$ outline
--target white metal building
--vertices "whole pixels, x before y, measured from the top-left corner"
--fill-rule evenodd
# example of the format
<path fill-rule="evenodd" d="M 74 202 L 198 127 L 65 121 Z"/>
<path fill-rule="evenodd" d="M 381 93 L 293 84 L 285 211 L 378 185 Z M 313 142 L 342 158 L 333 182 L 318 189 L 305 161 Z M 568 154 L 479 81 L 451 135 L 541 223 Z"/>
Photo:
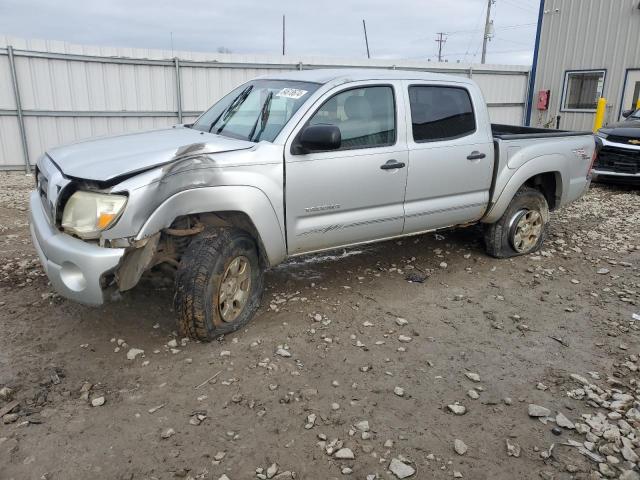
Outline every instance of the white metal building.
<path fill-rule="evenodd" d="M 527 87 L 529 83 L 529 68 L 524 66 L 480 65 L 403 60 L 384 60 L 360 58 L 278 56 L 183 52 L 74 45 L 62 42 L 18 39 L 0 36 L 0 169 L 28 168 L 42 152 L 51 147 L 94 136 L 157 128 L 172 124 L 191 121 L 220 97 L 241 83 L 263 74 L 296 69 L 331 67 L 367 67 L 409 69 L 455 74 L 473 78 L 483 91 L 493 122 L 523 124 Z"/>
<path fill-rule="evenodd" d="M 622 111 L 635 107 L 640 95 L 640 0 L 541 0 L 537 39 L 532 70 L 533 87 L 529 94 L 528 104 L 530 125 L 556 127 L 559 115 L 559 128 L 575 130 L 592 130 L 597 100 L 602 96 L 608 101 L 604 124 L 619 121 Z M 550 98 L 547 109 L 539 108 L 539 96 L 550 90 Z"/>

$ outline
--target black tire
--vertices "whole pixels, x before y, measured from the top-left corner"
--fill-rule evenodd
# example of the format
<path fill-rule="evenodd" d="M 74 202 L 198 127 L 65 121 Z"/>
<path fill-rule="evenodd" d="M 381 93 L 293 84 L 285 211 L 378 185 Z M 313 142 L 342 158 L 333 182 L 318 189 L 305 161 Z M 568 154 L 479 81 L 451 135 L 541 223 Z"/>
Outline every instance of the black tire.
<path fill-rule="evenodd" d="M 230 228 L 218 228 L 204 232 L 193 240 L 180 262 L 177 273 L 174 302 L 178 329 L 181 335 L 204 341 L 210 341 L 222 335 L 234 332 L 249 322 L 259 307 L 263 289 L 263 270 L 260 264 L 258 250 L 254 239 L 246 232 Z M 240 313 L 231 321 L 224 321 L 219 303 L 221 285 L 223 276 L 233 261 L 238 258 L 242 258 L 245 265 L 250 265 L 250 271 L 246 274 L 250 281 L 247 288 L 248 296 Z"/>
<path fill-rule="evenodd" d="M 549 210 L 546 198 L 540 191 L 529 187 L 522 187 L 514 196 L 503 216 L 496 223 L 484 225 L 484 235 L 486 251 L 491 256 L 498 258 L 507 258 L 531 253 L 540 249 L 546 237 L 546 228 L 549 218 Z M 520 218 L 529 212 L 538 212 L 542 223 L 541 231 L 535 243 L 524 248 L 516 248 L 515 237 L 517 224 Z"/>

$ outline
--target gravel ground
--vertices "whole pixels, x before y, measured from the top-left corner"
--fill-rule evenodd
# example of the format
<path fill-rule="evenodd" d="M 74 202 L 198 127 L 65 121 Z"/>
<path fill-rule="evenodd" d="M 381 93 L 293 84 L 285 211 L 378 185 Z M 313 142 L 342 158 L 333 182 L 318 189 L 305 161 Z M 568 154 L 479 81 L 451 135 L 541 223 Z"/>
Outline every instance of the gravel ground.
<path fill-rule="evenodd" d="M 585 198 L 552 216 L 550 235 L 542 252 L 510 260 L 496 260 L 485 256 L 477 227 L 297 259 L 268 272 L 263 305 L 254 321 L 244 330 L 208 345 L 175 337 L 169 281 L 153 273 L 118 302 L 99 308 L 85 307 L 57 297 L 50 288 L 29 240 L 26 205 L 33 178 L 15 173 L 0 175 L 0 479 L 215 479 L 451 479 L 640 479 L 635 471 L 640 451 L 640 390 L 638 386 L 640 309 L 640 192 L 631 188 L 594 186 Z M 427 278 L 422 284 L 405 280 L 416 273 Z"/>

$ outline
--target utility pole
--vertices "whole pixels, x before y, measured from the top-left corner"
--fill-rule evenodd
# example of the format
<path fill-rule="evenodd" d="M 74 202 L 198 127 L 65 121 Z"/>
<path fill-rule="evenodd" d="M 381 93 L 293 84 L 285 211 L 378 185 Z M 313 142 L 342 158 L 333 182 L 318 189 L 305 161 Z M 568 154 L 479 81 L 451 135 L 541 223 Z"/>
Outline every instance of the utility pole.
<path fill-rule="evenodd" d="M 282 54 L 284 57 L 285 53 L 285 15 L 283 15 L 282 18 Z"/>
<path fill-rule="evenodd" d="M 446 33 L 442 32 L 437 33 L 438 37 L 434 40 L 439 44 L 438 49 L 438 62 L 442 62 L 442 48 L 444 43 L 446 43 L 446 39 L 445 37 Z"/>
<path fill-rule="evenodd" d="M 487 43 L 491 35 L 491 27 L 492 23 L 490 19 L 491 7 L 495 0 L 488 0 L 487 8 L 487 12 L 485 24 L 482 53 L 481 62 L 483 65 L 486 59 Z"/>
<path fill-rule="evenodd" d="M 362 21 L 363 25 L 365 41 L 366 46 L 367 56 L 370 60 L 370 54 L 368 40 L 366 26 L 365 20 L 363 19 Z"/>

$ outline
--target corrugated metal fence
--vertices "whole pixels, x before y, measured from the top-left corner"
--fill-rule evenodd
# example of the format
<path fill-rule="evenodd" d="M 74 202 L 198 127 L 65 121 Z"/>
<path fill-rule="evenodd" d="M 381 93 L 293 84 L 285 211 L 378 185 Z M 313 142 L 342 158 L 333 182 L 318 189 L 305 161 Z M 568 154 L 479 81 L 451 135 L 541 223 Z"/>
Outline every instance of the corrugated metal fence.
<path fill-rule="evenodd" d="M 239 84 L 263 74 L 298 69 L 355 67 L 408 69 L 461 75 L 473 78 L 483 90 L 493 122 L 522 124 L 529 71 L 527 67 L 453 64 L 405 60 L 381 60 L 222 54 L 82 46 L 59 42 L 0 38 L 0 169 L 29 169 L 40 154 L 48 148 L 94 136 L 120 133 L 161 127 L 172 124 L 191 121 L 223 95 Z"/>

